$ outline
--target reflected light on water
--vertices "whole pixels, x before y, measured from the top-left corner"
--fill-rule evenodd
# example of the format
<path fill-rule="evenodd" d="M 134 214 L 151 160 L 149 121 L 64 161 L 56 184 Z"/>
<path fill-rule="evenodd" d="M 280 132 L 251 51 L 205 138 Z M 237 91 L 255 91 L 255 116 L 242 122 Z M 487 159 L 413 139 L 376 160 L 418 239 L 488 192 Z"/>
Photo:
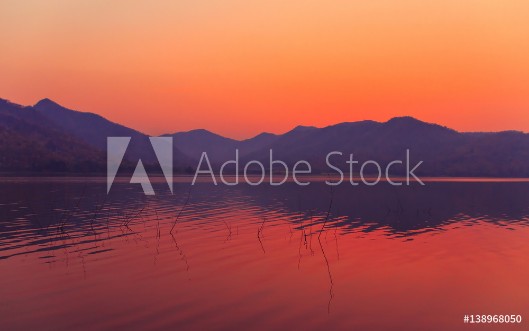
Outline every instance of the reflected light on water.
<path fill-rule="evenodd" d="M 395 329 L 418 330 L 456 330 L 465 328 L 462 321 L 463 314 L 522 314 L 529 310 L 529 247 L 526 242 L 529 237 L 529 182 L 433 182 L 423 187 L 394 188 L 388 185 L 373 187 L 337 187 L 332 190 L 320 181 L 303 188 L 292 184 L 280 187 L 218 186 L 202 183 L 190 189 L 185 179 L 176 182 L 174 195 L 169 194 L 160 180 L 154 185 L 159 195 L 148 197 L 143 195 L 140 188 L 118 182 L 107 197 L 103 179 L 47 180 L 11 179 L 0 184 L 0 267 L 2 278 L 0 289 L 0 316 L 6 329 L 72 330 L 129 329 L 229 330 L 234 329 L 271 330 L 380 330 Z M 501 330 L 520 327 L 502 325 Z"/>

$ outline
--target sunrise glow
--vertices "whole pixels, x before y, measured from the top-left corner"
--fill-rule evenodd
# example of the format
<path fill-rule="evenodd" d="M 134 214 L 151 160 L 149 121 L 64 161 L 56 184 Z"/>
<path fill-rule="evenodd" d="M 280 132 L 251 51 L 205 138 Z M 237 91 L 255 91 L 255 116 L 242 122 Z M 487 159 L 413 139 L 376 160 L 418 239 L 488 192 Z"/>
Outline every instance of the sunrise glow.
<path fill-rule="evenodd" d="M 150 134 L 159 134 L 203 128 L 234 138 L 250 137 L 263 131 L 282 133 L 299 124 L 321 126 L 347 121 L 370 119 L 383 121 L 395 116 L 408 115 L 464 131 L 494 131 L 510 129 L 529 131 L 529 26 L 527 1 L 339 1 L 260 1 L 225 0 L 221 1 L 170 1 L 153 3 L 149 1 L 83 2 L 57 1 L 5 1 L 0 4 L 0 37 L 2 48 L 0 55 L 0 89 L 3 97 L 22 104 L 33 104 L 42 98 L 50 98 L 70 108 L 101 114 L 111 120 Z"/>

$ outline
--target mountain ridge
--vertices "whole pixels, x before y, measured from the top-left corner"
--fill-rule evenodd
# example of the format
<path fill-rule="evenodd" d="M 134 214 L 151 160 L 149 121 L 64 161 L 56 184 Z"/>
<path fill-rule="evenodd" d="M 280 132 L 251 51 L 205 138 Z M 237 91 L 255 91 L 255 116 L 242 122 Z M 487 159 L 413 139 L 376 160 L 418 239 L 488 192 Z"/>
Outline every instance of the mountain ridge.
<path fill-rule="evenodd" d="M 239 140 L 225 137 L 205 129 L 199 129 L 162 135 L 173 137 L 175 166 L 177 172 L 194 170 L 203 152 L 207 153 L 212 165 L 217 169 L 223 162 L 234 159 L 236 149 L 242 162 L 257 160 L 265 164 L 272 149 L 274 159 L 282 160 L 291 166 L 298 160 L 308 160 L 317 173 L 326 169 L 325 155 L 332 151 L 339 151 L 346 155 L 352 152 L 358 160 L 375 160 L 383 164 L 402 157 L 408 148 L 414 157 L 425 161 L 425 169 L 420 171 L 422 175 L 445 176 L 529 176 L 529 134 L 513 130 L 494 132 L 460 132 L 438 124 L 425 122 L 409 116 L 400 116 L 381 122 L 370 120 L 338 123 L 319 128 L 312 126 L 298 126 L 282 134 L 275 134 L 263 132 L 251 138 Z M 125 158 L 133 163 L 139 158 L 155 165 L 157 161 L 148 136 L 139 131 L 111 121 L 97 114 L 69 109 L 45 97 L 33 106 L 22 106 L 0 98 L 0 133 L 4 141 L 0 145 L 0 149 L 8 153 L 0 161 L 0 170 L 12 170 L 12 164 L 24 165 L 22 154 L 32 153 L 44 159 L 49 158 L 50 164 L 63 164 L 57 167 L 66 171 L 85 168 L 75 165 L 75 156 L 88 165 L 93 160 L 92 168 L 104 168 L 103 156 L 106 150 L 106 139 L 110 136 L 128 136 L 133 137 Z M 17 140 L 23 141 L 24 151 L 17 154 L 11 147 L 15 146 Z M 34 160 L 34 168 L 50 168 Z M 91 157 L 84 157 L 75 151 L 81 151 Z M 59 140 L 68 141 L 72 149 Z M 345 168 L 343 161 L 339 168 Z"/>

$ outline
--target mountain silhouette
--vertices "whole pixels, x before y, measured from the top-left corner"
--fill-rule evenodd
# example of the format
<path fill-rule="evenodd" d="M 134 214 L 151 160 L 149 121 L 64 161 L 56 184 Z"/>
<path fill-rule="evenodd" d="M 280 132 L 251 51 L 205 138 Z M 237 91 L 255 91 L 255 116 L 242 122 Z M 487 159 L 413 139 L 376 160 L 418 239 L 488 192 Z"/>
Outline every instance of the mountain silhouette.
<path fill-rule="evenodd" d="M 105 153 L 101 150 L 95 149 L 80 139 L 68 134 L 56 127 L 43 115 L 31 107 L 25 107 L 0 99 L 0 170 L 15 172 L 38 171 L 69 172 L 80 172 L 105 171 Z"/>
<path fill-rule="evenodd" d="M 369 160 L 377 161 L 383 166 L 394 160 L 404 160 L 409 149 L 412 165 L 422 160 L 424 164 L 414 173 L 425 176 L 452 176 L 529 177 L 529 134 L 515 131 L 491 132 L 460 132 L 435 124 L 427 123 L 411 117 L 397 117 L 385 122 L 370 121 L 346 122 L 320 128 L 305 126 L 299 126 L 283 134 L 262 133 L 250 139 L 238 140 L 227 138 L 203 129 L 166 134 L 174 138 L 175 172 L 191 171 L 196 168 L 202 153 L 206 152 L 214 168 L 218 169 L 223 162 L 235 159 L 235 149 L 239 150 L 241 169 L 248 160 L 259 160 L 268 169 L 269 151 L 273 149 L 273 159 L 285 161 L 291 168 L 299 159 L 310 162 L 314 174 L 328 172 L 332 170 L 325 164 L 325 157 L 329 152 L 338 151 L 344 155 L 333 155 L 332 164 L 344 170 L 348 170 L 347 162 L 350 152 L 359 163 Z M 139 158 L 156 168 L 156 159 L 147 135 L 135 130 L 110 121 L 99 115 L 71 110 L 48 99 L 43 99 L 33 106 L 21 106 L 0 98 L 0 171 L 53 171 L 76 172 L 103 171 L 106 166 L 106 137 L 119 136 L 133 137 L 125 157 L 132 167 Z M 404 174 L 404 166 L 396 166 L 392 168 L 392 174 Z"/>
<path fill-rule="evenodd" d="M 224 137 L 203 129 L 199 129 L 186 132 L 180 132 L 168 135 L 174 138 L 174 143 L 176 147 L 190 158 L 196 161 L 195 166 L 204 151 L 207 153 L 208 158 L 213 165 L 217 166 L 229 159 L 235 157 L 235 150 L 238 149 L 240 156 L 245 156 L 255 152 L 258 152 L 271 145 L 274 141 L 278 139 L 278 136 L 268 133 L 262 133 L 252 138 L 240 141 Z"/>
<path fill-rule="evenodd" d="M 274 159 L 281 159 L 291 166 L 299 160 L 307 160 L 316 171 L 328 170 L 325 163 L 325 155 L 335 150 L 344 153 L 343 157 L 333 155 L 333 164 L 344 170 L 348 170 L 347 159 L 351 152 L 360 163 L 370 160 L 375 160 L 383 166 L 394 160 L 403 160 L 406 155 L 406 150 L 410 150 L 410 157 L 415 163 L 421 160 L 425 162 L 415 173 L 427 176 L 503 176 L 508 177 L 529 176 L 529 134 L 513 131 L 486 133 L 463 133 L 435 124 L 426 123 L 410 117 L 397 117 L 383 123 L 371 121 L 364 121 L 338 124 L 319 129 L 307 130 L 294 130 L 287 133 L 265 148 L 274 150 Z M 268 159 L 263 157 L 264 151 L 258 151 L 248 156 L 249 159 L 257 159 L 264 162 Z M 405 167 L 392 167 L 393 172 L 397 174 L 405 174 Z"/>
<path fill-rule="evenodd" d="M 178 147 L 198 164 L 201 153 L 206 151 L 214 168 L 218 168 L 224 162 L 235 158 L 235 148 L 239 149 L 240 163 L 244 164 L 251 160 L 258 160 L 268 169 L 269 151 L 273 149 L 273 159 L 285 161 L 291 169 L 298 160 L 306 160 L 311 164 L 313 173 L 329 172 L 331 170 L 326 164 L 325 156 L 329 153 L 335 151 L 343 152 L 342 156 L 333 156 L 333 164 L 344 171 L 348 171 L 347 157 L 352 153 L 355 159 L 361 163 L 371 159 L 384 166 L 394 160 L 404 160 L 408 149 L 413 164 L 423 160 L 423 165 L 414 173 L 426 176 L 450 176 L 529 177 L 529 134 L 515 131 L 477 133 L 463 133 L 435 124 L 427 123 L 411 117 L 396 117 L 386 122 L 364 121 L 341 123 L 322 128 L 299 126 L 282 135 L 261 134 L 251 139 L 240 141 L 229 139 L 205 130 L 198 130 L 172 134 Z M 400 175 L 405 174 L 405 167 L 396 165 L 391 168 L 393 174 Z M 355 173 L 360 169 L 357 165 Z"/>
<path fill-rule="evenodd" d="M 0 171 L 19 172 L 102 172 L 106 171 L 106 152 L 107 137 L 131 137 L 122 168 L 132 171 L 138 159 L 142 159 L 147 168 L 159 170 L 156 157 L 147 135 L 119 124 L 112 122 L 97 114 L 76 111 L 64 107 L 49 99 L 43 99 L 33 106 L 21 106 L 0 98 L 0 135 L 3 139 L 0 143 L 0 150 L 2 154 L 0 161 Z M 175 169 L 182 172 L 185 167 L 193 163 L 187 156 L 174 148 Z"/>
<path fill-rule="evenodd" d="M 57 127 L 67 133 L 77 138 L 98 150 L 106 151 L 107 141 L 107 137 L 131 137 L 130 145 L 127 150 L 126 157 L 131 160 L 142 159 L 143 162 L 155 164 L 157 160 L 149 140 L 148 136 L 138 131 L 110 121 L 99 115 L 86 112 L 81 112 L 69 109 L 62 106 L 49 99 L 43 99 L 38 102 L 32 107 L 38 112 L 44 116 Z M 177 149 L 174 152 L 174 159 L 182 161 L 188 158 Z"/>

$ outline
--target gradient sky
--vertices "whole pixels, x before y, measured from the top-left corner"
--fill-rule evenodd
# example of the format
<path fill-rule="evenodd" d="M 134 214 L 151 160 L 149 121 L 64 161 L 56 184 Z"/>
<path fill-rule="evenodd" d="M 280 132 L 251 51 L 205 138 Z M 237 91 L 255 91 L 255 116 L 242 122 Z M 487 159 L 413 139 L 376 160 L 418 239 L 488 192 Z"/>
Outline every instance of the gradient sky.
<path fill-rule="evenodd" d="M 190 1 L 0 1 L 0 97 L 22 104 L 32 104 L 46 96 L 69 108 L 96 113 L 149 134 L 158 134 L 203 128 L 234 138 L 246 138 L 263 131 L 282 133 L 299 124 L 321 126 L 347 121 L 370 119 L 384 121 L 394 116 L 409 115 L 464 131 L 529 130 L 529 0 L 426 1 L 342 0 L 250 1 L 246 0 Z"/>

